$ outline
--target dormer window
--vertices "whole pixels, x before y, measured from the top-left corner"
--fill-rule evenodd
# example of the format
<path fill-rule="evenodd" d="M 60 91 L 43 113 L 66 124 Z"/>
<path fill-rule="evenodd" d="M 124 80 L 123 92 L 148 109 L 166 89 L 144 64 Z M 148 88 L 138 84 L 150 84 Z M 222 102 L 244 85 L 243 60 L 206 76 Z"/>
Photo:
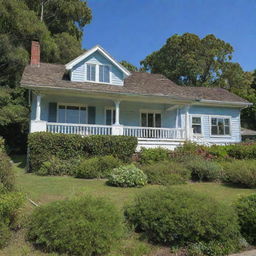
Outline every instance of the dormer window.
<path fill-rule="evenodd" d="M 92 64 L 87 64 L 87 80 L 90 81 L 96 81 L 96 65 Z"/>
<path fill-rule="evenodd" d="M 110 66 L 106 65 L 99 65 L 99 82 L 110 83 Z"/>

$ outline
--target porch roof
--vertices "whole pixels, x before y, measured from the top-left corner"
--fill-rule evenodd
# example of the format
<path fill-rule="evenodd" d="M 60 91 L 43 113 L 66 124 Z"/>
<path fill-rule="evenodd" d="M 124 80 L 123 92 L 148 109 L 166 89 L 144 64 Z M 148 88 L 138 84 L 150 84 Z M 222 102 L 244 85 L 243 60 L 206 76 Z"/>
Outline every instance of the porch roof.
<path fill-rule="evenodd" d="M 207 101 L 226 102 L 239 104 L 243 105 L 250 104 L 249 102 L 242 98 L 221 88 L 191 87 L 185 87 L 179 86 L 164 76 L 159 74 L 151 74 L 144 72 L 134 72 L 124 80 L 124 86 L 111 85 L 87 82 L 71 82 L 69 79 L 64 65 L 55 64 L 41 63 L 39 67 L 28 65 L 25 69 L 22 77 L 21 84 L 23 87 L 42 88 L 55 88 L 78 89 L 87 92 L 97 92 L 121 94 L 159 96 L 157 97 L 166 96 L 182 100 L 202 101 L 203 102 Z"/>

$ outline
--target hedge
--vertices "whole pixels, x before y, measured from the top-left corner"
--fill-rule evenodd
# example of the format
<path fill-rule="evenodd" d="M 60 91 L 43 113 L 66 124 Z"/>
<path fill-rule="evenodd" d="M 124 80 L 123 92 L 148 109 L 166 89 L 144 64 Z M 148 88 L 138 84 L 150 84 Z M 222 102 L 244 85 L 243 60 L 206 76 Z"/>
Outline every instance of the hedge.
<path fill-rule="evenodd" d="M 41 167 L 42 163 L 48 161 L 50 157 L 55 156 L 61 160 L 67 160 L 73 158 L 112 155 L 124 161 L 128 161 L 132 156 L 135 151 L 137 144 L 137 138 L 133 137 L 125 136 L 97 135 L 87 136 L 84 137 L 79 135 L 63 134 L 56 134 L 45 132 L 30 133 L 28 138 L 29 154 L 29 171 L 34 172 Z"/>

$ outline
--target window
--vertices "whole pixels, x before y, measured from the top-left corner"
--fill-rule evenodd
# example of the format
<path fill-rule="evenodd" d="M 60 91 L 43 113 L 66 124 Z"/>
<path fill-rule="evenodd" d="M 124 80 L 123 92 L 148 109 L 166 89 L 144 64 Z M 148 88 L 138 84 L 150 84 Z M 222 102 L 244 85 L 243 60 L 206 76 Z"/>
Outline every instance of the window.
<path fill-rule="evenodd" d="M 99 68 L 99 82 L 103 82 L 108 83 L 110 82 L 110 67 L 107 65 L 100 65 Z"/>
<path fill-rule="evenodd" d="M 196 134 L 202 134 L 201 119 L 201 117 L 193 116 L 192 117 L 192 125 L 193 133 Z"/>
<path fill-rule="evenodd" d="M 83 124 L 87 123 L 87 108 L 83 106 L 75 106 L 63 105 L 59 105 L 58 108 L 58 122 L 63 123 L 78 123 Z"/>
<path fill-rule="evenodd" d="M 230 118 L 212 117 L 211 120 L 211 135 L 230 135 Z"/>
<path fill-rule="evenodd" d="M 111 125 L 115 123 L 115 116 L 116 112 L 115 109 L 109 108 L 110 109 L 106 109 L 106 125 Z"/>
<path fill-rule="evenodd" d="M 90 81 L 95 81 L 96 79 L 96 65 L 92 64 L 87 64 L 87 80 Z"/>
<path fill-rule="evenodd" d="M 149 113 L 151 112 L 147 113 L 143 112 L 142 114 L 141 112 L 141 126 L 144 127 L 161 127 L 161 114 L 159 113 Z"/>

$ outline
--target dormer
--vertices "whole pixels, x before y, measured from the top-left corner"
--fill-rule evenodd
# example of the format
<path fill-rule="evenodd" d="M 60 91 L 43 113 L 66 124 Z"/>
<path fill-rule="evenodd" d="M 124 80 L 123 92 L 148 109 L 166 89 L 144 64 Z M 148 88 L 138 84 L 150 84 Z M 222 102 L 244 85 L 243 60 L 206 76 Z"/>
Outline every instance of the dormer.
<path fill-rule="evenodd" d="M 122 86 L 126 77 L 130 75 L 130 72 L 118 62 L 104 50 L 101 46 L 97 45 L 83 54 L 78 57 L 65 65 L 66 69 L 70 72 L 70 77 L 71 81 L 76 82 L 82 82 L 99 83 L 113 85 Z"/>

